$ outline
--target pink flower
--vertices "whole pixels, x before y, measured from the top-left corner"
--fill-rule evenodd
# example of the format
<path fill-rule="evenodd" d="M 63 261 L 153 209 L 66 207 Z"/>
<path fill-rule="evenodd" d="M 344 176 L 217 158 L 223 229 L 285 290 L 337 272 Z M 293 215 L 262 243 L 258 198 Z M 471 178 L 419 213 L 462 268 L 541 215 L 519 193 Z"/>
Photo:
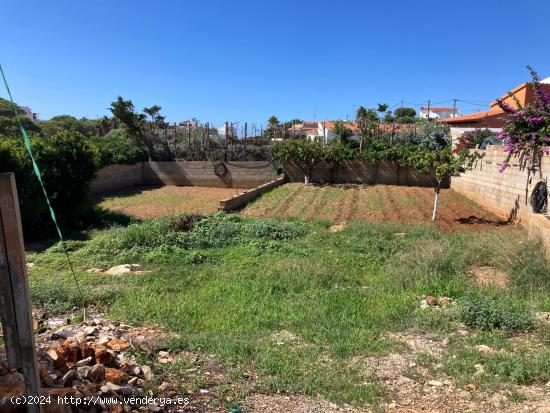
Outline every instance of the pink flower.
<path fill-rule="evenodd" d="M 501 163 L 498 169 L 499 173 L 505 172 L 503 171 L 507 168 L 508 164 L 507 162 L 502 162 L 504 163 Z"/>

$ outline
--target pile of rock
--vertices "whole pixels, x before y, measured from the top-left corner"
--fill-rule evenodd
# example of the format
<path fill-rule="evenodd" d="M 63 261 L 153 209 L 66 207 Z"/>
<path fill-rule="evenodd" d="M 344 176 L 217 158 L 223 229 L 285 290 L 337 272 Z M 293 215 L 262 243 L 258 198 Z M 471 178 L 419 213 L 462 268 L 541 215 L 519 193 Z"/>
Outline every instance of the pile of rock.
<path fill-rule="evenodd" d="M 154 378 L 150 366 L 138 364 L 133 356 L 125 351 L 146 345 L 152 350 L 158 351 L 160 346 L 153 344 L 157 338 L 153 336 L 150 340 L 139 330 L 123 324 L 114 323 L 97 318 L 74 326 L 64 326 L 45 332 L 37 337 L 37 353 L 40 379 L 45 395 L 74 397 L 89 400 L 93 398 L 93 402 L 86 406 L 79 406 L 79 411 L 91 412 L 96 411 L 128 412 L 137 411 L 160 411 L 159 406 L 144 406 L 128 404 L 128 399 L 136 399 L 153 396 L 153 392 L 145 390 L 146 384 Z M 0 392 L 0 409 L 9 407 L 9 397 L 23 394 L 23 379 L 20 374 L 0 366 L 0 383 L 5 391 Z M 101 402 L 106 399 L 114 401 L 107 406 Z M 162 356 L 168 356 L 169 352 L 162 352 Z"/>

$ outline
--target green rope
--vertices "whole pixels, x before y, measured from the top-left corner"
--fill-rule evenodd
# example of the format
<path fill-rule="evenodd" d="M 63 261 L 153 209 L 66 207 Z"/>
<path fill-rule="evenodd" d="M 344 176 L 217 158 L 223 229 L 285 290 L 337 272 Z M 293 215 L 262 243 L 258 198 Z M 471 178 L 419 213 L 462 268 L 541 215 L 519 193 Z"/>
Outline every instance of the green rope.
<path fill-rule="evenodd" d="M 50 202 L 42 177 L 40 170 L 34 156 L 31 145 L 30 139 L 22 124 L 8 84 L 1 63 L 0 65 L 0 72 L 11 103 L 12 108 L 24 139 L 25 146 L 31 160 L 34 173 L 38 180 L 45 198 L 51 217 L 56 229 L 59 238 L 62 251 L 66 257 L 80 297 L 82 306 L 84 309 L 84 298 L 70 258 L 67 250 L 65 247 L 65 242 L 57 220 L 55 212 Z"/>

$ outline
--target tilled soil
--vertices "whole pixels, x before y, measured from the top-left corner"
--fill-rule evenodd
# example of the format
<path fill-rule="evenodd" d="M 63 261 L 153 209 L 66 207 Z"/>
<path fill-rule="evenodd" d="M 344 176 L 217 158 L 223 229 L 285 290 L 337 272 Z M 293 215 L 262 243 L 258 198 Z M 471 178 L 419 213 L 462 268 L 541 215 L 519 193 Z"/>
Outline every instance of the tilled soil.
<path fill-rule="evenodd" d="M 250 205 L 242 212 L 246 215 L 260 217 L 293 218 L 308 220 L 324 220 L 335 224 L 345 222 L 362 221 L 416 223 L 430 222 L 434 199 L 433 189 L 420 187 L 348 185 L 306 185 L 299 183 L 289 183 L 275 190 L 285 192 L 276 196 L 269 193 Z M 480 230 L 505 225 L 507 222 L 448 188 L 440 192 L 436 224 L 442 230 L 448 232 L 459 230 Z"/>
<path fill-rule="evenodd" d="M 165 186 L 160 188 L 150 187 L 137 187 L 127 190 L 110 193 L 104 196 L 99 200 L 100 206 L 110 211 L 121 213 L 139 219 L 147 219 L 170 215 L 196 213 L 208 213 L 218 211 L 219 201 L 230 197 L 245 190 L 238 188 L 224 188 L 180 186 Z"/>

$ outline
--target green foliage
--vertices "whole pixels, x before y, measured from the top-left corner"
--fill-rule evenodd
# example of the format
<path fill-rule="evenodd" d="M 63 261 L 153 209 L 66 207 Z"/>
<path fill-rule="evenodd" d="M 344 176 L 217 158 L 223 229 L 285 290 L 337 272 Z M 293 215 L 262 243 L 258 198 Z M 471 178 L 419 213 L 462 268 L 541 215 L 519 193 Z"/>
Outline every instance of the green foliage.
<path fill-rule="evenodd" d="M 148 159 L 145 149 L 134 140 L 129 137 L 126 129 L 113 129 L 106 135 L 102 137 L 97 137 L 90 140 L 91 143 L 98 148 L 100 160 L 100 166 L 102 167 L 113 164 L 126 164 L 131 165 Z"/>
<path fill-rule="evenodd" d="M 35 157 L 41 171 L 43 180 L 51 202 L 58 216 L 60 224 L 66 228 L 81 227 L 89 223 L 93 216 L 91 212 L 93 208 L 88 196 L 88 184 L 94 176 L 99 166 L 99 157 L 97 149 L 88 143 L 87 139 L 82 135 L 65 131 L 52 136 L 43 137 L 39 136 L 32 137 L 31 143 Z M 0 172 L 14 172 L 16 176 L 24 231 L 31 237 L 40 235 L 52 229 L 51 220 L 43 195 L 33 171 L 30 159 L 24 147 L 22 138 L 0 139 Z"/>
<path fill-rule="evenodd" d="M 423 146 L 429 150 L 436 151 L 445 148 L 450 147 L 451 141 L 450 128 L 446 125 L 438 122 L 428 121 L 423 121 L 419 123 L 419 128 L 415 137 L 415 142 Z"/>
<path fill-rule="evenodd" d="M 419 132 L 416 137 L 416 142 L 417 146 L 409 154 L 406 162 L 412 166 L 421 173 L 434 176 L 436 180 L 436 190 L 439 188 L 442 182 L 454 176 L 458 176 L 462 173 L 472 168 L 475 161 L 482 156 L 479 152 L 461 151 L 453 153 L 451 149 L 451 138 L 449 128 L 445 125 L 434 122 L 425 121 L 421 123 Z"/>
<path fill-rule="evenodd" d="M 357 156 L 357 151 L 348 145 L 344 144 L 339 140 L 332 140 L 327 147 L 324 148 L 323 159 L 327 162 L 332 165 L 337 165 L 346 160 L 355 159 Z"/>
<path fill-rule="evenodd" d="M 534 326 L 534 318 L 530 310 L 524 306 L 521 306 L 508 300 L 495 298 L 479 294 L 473 294 L 463 297 L 459 302 L 459 319 L 469 327 L 482 330 L 502 329 L 514 332 L 529 330 Z"/>
<path fill-rule="evenodd" d="M 364 140 L 366 139 L 368 143 L 375 139 L 374 138 L 377 132 L 379 123 L 378 112 L 374 109 L 367 109 L 360 105 L 356 112 L 356 122 L 359 128 L 360 136 L 360 150 L 362 149 Z"/>
<path fill-rule="evenodd" d="M 409 118 L 416 118 L 416 110 L 413 108 L 405 107 L 401 107 L 403 108 L 398 108 L 394 110 L 394 116 L 396 119 Z M 407 122 L 402 122 L 405 123 Z"/>
<path fill-rule="evenodd" d="M 87 119 L 86 118 L 78 119 L 69 115 L 59 115 L 61 116 L 56 116 L 48 120 L 41 123 L 40 126 L 42 133 L 47 136 L 51 136 L 64 131 L 74 133 L 78 132 L 88 137 L 96 136 L 99 131 L 99 125 L 100 121 Z"/>
<path fill-rule="evenodd" d="M 336 121 L 333 126 L 332 131 L 337 138 L 343 143 L 344 143 L 348 142 L 350 137 L 353 136 L 353 131 L 347 126 L 346 122 L 342 121 Z"/>
<path fill-rule="evenodd" d="M 272 154 L 274 158 L 280 161 L 293 161 L 298 164 L 306 176 L 310 175 L 314 166 L 324 158 L 325 152 L 323 145 L 319 142 L 306 139 L 297 139 L 280 142 L 272 146 Z"/>
<path fill-rule="evenodd" d="M 515 356 L 505 357 L 496 357 L 488 366 L 488 370 L 493 374 L 498 375 L 515 384 L 523 385 L 527 385 L 535 383 L 547 383 L 550 378 L 550 352 L 548 350 L 535 354 L 523 354 Z"/>
<path fill-rule="evenodd" d="M 19 124 L 16 119 L 14 111 L 10 101 L 0 98 L 0 136 L 3 135 L 9 137 L 16 137 L 21 135 Z M 18 105 L 15 105 L 18 113 L 20 122 L 28 133 L 38 133 L 40 130 L 39 125 L 22 115 L 22 111 Z"/>
<path fill-rule="evenodd" d="M 116 228 L 111 237 L 105 237 L 92 241 L 89 245 L 89 251 L 93 253 L 99 253 L 107 257 L 120 256 L 139 257 L 141 253 L 157 257 L 169 252 L 201 248 L 218 248 L 238 243 L 249 242 L 254 239 L 277 240 L 286 240 L 306 235 L 306 227 L 297 223 L 273 221 L 265 221 L 259 222 L 242 218 L 236 215 L 218 213 L 195 222 L 190 230 L 183 231 L 174 225 L 174 219 L 166 218 L 132 224 L 125 228 Z"/>

